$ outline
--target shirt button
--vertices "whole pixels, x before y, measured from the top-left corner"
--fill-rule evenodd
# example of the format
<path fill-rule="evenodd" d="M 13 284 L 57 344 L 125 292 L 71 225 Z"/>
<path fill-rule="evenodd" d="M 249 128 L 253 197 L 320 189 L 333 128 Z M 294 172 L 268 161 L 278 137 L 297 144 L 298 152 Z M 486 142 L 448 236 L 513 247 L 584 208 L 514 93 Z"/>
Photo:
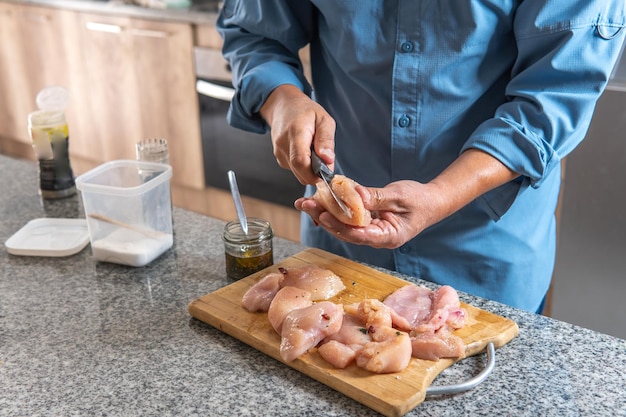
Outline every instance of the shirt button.
<path fill-rule="evenodd" d="M 411 52 L 412 52 L 414 48 L 413 43 L 409 41 L 406 41 L 401 44 L 401 50 L 406 53 Z"/>
<path fill-rule="evenodd" d="M 402 115 L 398 120 L 398 124 L 399 126 L 404 128 L 409 126 L 410 124 L 410 118 L 406 115 Z"/>

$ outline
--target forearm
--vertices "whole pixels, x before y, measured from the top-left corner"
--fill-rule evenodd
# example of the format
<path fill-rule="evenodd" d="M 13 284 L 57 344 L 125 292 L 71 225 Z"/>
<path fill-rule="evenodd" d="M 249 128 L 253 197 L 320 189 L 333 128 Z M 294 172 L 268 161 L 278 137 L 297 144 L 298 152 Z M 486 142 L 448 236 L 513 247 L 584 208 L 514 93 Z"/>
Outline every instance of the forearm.
<path fill-rule="evenodd" d="M 274 89 L 269 95 L 267 99 L 261 107 L 259 112 L 261 116 L 270 127 L 272 127 L 274 116 L 281 107 L 288 106 L 291 101 L 306 96 L 297 86 L 289 84 L 283 84 Z"/>
<path fill-rule="evenodd" d="M 485 152 L 475 149 L 469 149 L 464 152 L 445 170 L 428 184 L 433 194 L 433 200 L 437 207 L 437 217 L 434 221 L 439 221 L 459 210 L 483 194 L 520 176 L 497 159 Z"/>

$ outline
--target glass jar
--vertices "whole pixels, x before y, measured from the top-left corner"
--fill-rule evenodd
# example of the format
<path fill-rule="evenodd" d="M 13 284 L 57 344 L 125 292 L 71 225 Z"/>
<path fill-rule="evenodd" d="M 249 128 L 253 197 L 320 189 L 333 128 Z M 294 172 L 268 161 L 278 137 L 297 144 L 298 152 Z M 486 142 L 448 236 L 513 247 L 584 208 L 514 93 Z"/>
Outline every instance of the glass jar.
<path fill-rule="evenodd" d="M 247 218 L 248 229 L 248 233 L 244 234 L 242 227 L 238 220 L 227 223 L 224 229 L 223 238 L 225 253 L 226 273 L 228 278 L 232 280 L 238 280 L 273 265 L 273 231 L 270 224 L 267 220 L 256 218 Z"/>
<path fill-rule="evenodd" d="M 137 160 L 169 164 L 169 154 L 167 140 L 159 138 L 151 138 L 149 139 L 142 140 L 136 143 L 136 158 Z"/>
<path fill-rule="evenodd" d="M 135 149 L 136 153 L 136 160 L 141 161 L 160 163 L 169 165 L 169 153 L 167 140 L 159 138 L 151 138 L 142 140 L 136 143 Z M 146 182 L 158 175 L 159 171 L 150 170 L 145 168 L 140 171 L 140 175 L 143 181 Z"/>

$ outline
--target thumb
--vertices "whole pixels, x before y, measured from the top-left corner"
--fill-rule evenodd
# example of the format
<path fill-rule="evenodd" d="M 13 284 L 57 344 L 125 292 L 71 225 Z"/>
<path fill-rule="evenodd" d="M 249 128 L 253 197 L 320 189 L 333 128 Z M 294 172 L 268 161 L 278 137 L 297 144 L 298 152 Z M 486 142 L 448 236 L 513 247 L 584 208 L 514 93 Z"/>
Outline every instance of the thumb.
<path fill-rule="evenodd" d="M 383 188 L 374 188 L 370 187 L 358 186 L 357 189 L 363 200 L 365 208 L 369 210 L 379 210 L 383 208 L 385 204 L 386 200 L 385 194 Z"/>

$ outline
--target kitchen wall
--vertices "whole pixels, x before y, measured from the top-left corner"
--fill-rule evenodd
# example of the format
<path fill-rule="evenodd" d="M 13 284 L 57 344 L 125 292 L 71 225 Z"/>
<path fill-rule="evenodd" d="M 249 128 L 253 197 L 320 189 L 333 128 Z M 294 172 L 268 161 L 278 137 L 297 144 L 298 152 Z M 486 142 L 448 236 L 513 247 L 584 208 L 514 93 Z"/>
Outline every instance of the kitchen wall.
<path fill-rule="evenodd" d="M 554 293 L 552 317 L 626 339 L 626 176 L 624 170 L 626 163 L 626 72 L 626 65 L 622 65 L 624 79 L 615 79 L 610 89 L 605 92 L 599 102 L 587 137 L 579 147 L 567 158 L 554 283 Z"/>

